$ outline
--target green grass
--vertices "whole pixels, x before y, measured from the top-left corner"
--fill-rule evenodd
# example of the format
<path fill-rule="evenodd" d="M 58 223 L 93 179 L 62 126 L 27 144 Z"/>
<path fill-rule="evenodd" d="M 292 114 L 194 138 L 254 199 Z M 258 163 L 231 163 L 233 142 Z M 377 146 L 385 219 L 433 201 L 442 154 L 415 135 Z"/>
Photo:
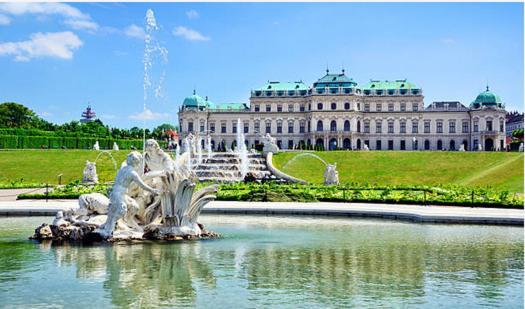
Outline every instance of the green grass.
<path fill-rule="evenodd" d="M 519 193 L 523 193 L 523 178 L 524 158 L 523 153 L 473 152 L 432 152 L 372 151 L 368 152 L 342 151 L 327 151 L 325 152 L 310 152 L 320 157 L 328 163 L 336 162 L 341 183 L 365 183 L 383 185 L 441 185 L 490 186 L 496 189 Z M 303 157 L 293 160 L 298 154 L 297 152 L 284 152 L 274 155 L 274 165 L 285 173 L 313 183 L 323 183 L 324 164 L 316 158 L 308 157 Z"/>
<path fill-rule="evenodd" d="M 25 183 L 41 183 L 58 184 L 58 175 L 62 173 L 62 185 L 82 178 L 82 172 L 85 166 L 85 160 L 94 161 L 100 153 L 100 151 L 86 150 L 2 150 L 0 153 L 0 184 L 8 184 L 14 181 Z M 108 155 L 104 154 L 99 157 L 97 164 L 97 173 L 101 182 L 112 181 L 116 175 L 116 171 L 112 162 Z M 118 168 L 129 152 L 129 149 L 124 151 L 111 151 L 111 155 L 115 158 Z"/>

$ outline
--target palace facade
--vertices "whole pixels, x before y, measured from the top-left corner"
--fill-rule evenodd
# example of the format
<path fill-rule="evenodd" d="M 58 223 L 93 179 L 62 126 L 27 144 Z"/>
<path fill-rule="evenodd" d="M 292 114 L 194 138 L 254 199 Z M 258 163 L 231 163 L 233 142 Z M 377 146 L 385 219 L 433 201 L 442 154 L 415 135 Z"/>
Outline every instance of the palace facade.
<path fill-rule="evenodd" d="M 243 131 L 248 148 L 262 141 L 261 135 L 268 133 L 275 137 L 280 149 L 296 149 L 310 144 L 329 150 L 342 149 L 363 149 L 366 144 L 370 150 L 458 150 L 463 143 L 465 150 L 483 150 L 488 151 L 505 149 L 505 108 L 499 96 L 490 91 L 488 86 L 468 107 L 457 101 L 434 102 L 425 107 L 422 89 L 405 79 L 390 81 L 372 80 L 361 87 L 351 78 L 346 76 L 344 70 L 338 74 L 332 74 L 327 70 L 325 75 L 310 87 L 301 81 L 295 82 L 270 81 L 260 88 L 251 91 L 250 104 L 240 103 L 229 103 L 217 104 L 194 93 L 185 99 L 179 111 L 179 123 L 182 139 L 190 133 L 203 136 L 210 135 L 213 149 L 231 149 L 235 145 L 237 130 Z"/>

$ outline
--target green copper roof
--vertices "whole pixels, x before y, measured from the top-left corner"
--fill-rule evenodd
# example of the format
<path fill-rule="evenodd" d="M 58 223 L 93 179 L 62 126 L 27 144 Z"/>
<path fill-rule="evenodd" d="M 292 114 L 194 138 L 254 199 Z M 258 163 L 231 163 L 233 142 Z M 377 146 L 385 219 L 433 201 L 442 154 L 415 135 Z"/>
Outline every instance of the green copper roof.
<path fill-rule="evenodd" d="M 489 90 L 489 87 L 487 86 L 486 90 L 478 95 L 471 105 L 479 104 L 484 105 L 497 105 L 502 103 L 501 98 L 497 95 Z"/>
<path fill-rule="evenodd" d="M 326 75 L 321 78 L 316 82 L 315 82 L 313 86 L 316 87 L 352 87 L 357 85 L 357 84 L 353 79 L 346 76 L 343 69 L 342 74 L 329 74 L 329 73 L 328 69 Z"/>
<path fill-rule="evenodd" d="M 224 110 L 230 110 L 228 109 L 235 110 L 243 110 L 248 109 L 247 105 L 244 103 L 220 103 L 219 105 L 218 103 L 217 109 Z"/>
<path fill-rule="evenodd" d="M 386 90 L 409 89 L 419 89 L 416 85 L 410 82 L 409 82 L 405 79 L 401 80 L 399 80 L 391 81 L 385 80 L 387 81 L 372 80 L 368 83 L 361 87 L 362 90 Z"/>
<path fill-rule="evenodd" d="M 195 90 L 194 89 L 193 95 L 190 96 L 185 98 L 183 102 L 183 107 L 190 108 L 201 108 L 199 109 L 209 108 L 213 109 L 216 107 L 214 103 L 206 98 L 207 99 L 205 99 L 200 96 L 196 94 Z"/>
<path fill-rule="evenodd" d="M 254 90 L 259 91 L 275 90 L 278 91 L 299 90 L 308 90 L 308 89 L 307 85 L 302 82 L 303 81 L 291 82 L 267 81 L 269 82 L 262 87 Z"/>

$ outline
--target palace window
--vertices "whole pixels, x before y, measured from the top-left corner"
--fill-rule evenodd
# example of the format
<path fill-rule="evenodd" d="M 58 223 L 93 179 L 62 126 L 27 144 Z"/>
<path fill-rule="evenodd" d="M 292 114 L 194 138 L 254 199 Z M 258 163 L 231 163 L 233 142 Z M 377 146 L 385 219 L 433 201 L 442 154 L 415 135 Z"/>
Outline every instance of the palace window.
<path fill-rule="evenodd" d="M 226 133 L 226 123 L 221 123 L 221 133 Z"/>
<path fill-rule="evenodd" d="M 381 140 L 376 140 L 376 150 L 381 150 L 382 146 L 381 144 Z"/>
<path fill-rule="evenodd" d="M 436 133 L 443 133 L 443 122 L 441 121 L 437 121 L 436 124 Z"/>
<path fill-rule="evenodd" d="M 215 133 L 215 123 L 210 123 L 210 129 L 211 133 Z"/>
<path fill-rule="evenodd" d="M 469 127 L 468 121 L 463 121 L 462 124 L 462 133 L 468 133 Z"/>
<path fill-rule="evenodd" d="M 456 133 L 456 124 L 455 120 L 450 120 L 449 123 L 449 133 Z"/>
<path fill-rule="evenodd" d="M 361 104 L 359 103 L 357 103 L 357 110 L 361 110 Z"/>
<path fill-rule="evenodd" d="M 270 123 L 269 121 L 265 123 L 266 127 L 265 129 L 265 133 L 271 133 L 271 121 Z"/>
<path fill-rule="evenodd" d="M 413 120 L 412 123 L 412 133 L 418 133 L 418 122 L 417 120 Z"/>
<path fill-rule="evenodd" d="M 370 110 L 370 104 L 369 103 L 365 103 L 364 107 L 364 111 L 367 112 L 371 111 Z"/>
<path fill-rule="evenodd" d="M 202 121 L 200 123 L 200 132 L 204 132 L 205 130 L 205 123 L 206 122 Z"/>
<path fill-rule="evenodd" d="M 255 121 L 254 124 L 254 133 L 258 134 L 259 132 L 260 134 L 260 123 L 259 121 Z"/>
<path fill-rule="evenodd" d="M 348 132 L 349 130 L 350 132 L 350 121 L 348 120 L 347 119 L 344 123 L 344 131 Z"/>
<path fill-rule="evenodd" d="M 335 103 L 331 103 L 331 108 L 332 110 L 336 110 L 337 108 L 337 104 Z"/>
<path fill-rule="evenodd" d="M 400 111 L 402 111 L 402 112 L 406 111 L 406 104 L 405 103 L 401 103 L 400 106 Z"/>
<path fill-rule="evenodd" d="M 294 145 L 293 140 L 288 140 L 288 149 L 293 149 Z"/>
<path fill-rule="evenodd" d="M 393 112 L 394 110 L 394 104 L 393 103 L 389 103 L 388 106 L 388 110 L 389 112 Z"/>
<path fill-rule="evenodd" d="M 412 106 L 412 111 L 418 111 L 418 103 L 413 103 Z"/>
<path fill-rule="evenodd" d="M 400 150 L 406 150 L 406 145 L 405 140 L 401 140 L 400 143 Z"/>
<path fill-rule="evenodd" d="M 305 133 L 305 125 L 304 121 L 301 121 L 300 124 L 299 133 Z"/>
<path fill-rule="evenodd" d="M 430 133 L 430 129 L 431 121 L 429 120 L 425 120 L 424 123 L 424 133 Z"/>
<path fill-rule="evenodd" d="M 289 104 L 288 107 L 288 112 L 293 112 L 294 109 L 293 104 Z"/>
<path fill-rule="evenodd" d="M 254 107 L 254 111 L 257 112 L 261 111 L 260 110 L 260 106 L 259 105 L 255 105 Z"/>
<path fill-rule="evenodd" d="M 377 120 L 376 123 L 376 133 L 381 133 L 382 131 L 382 122 L 381 120 Z"/>
<path fill-rule="evenodd" d="M 388 140 L 388 150 L 393 150 L 394 144 L 393 140 Z"/>
<path fill-rule="evenodd" d="M 308 110 L 311 111 L 312 110 L 311 107 L 311 103 L 309 103 L 308 106 Z"/>
<path fill-rule="evenodd" d="M 188 122 L 188 132 L 193 132 L 193 122 Z"/>
<path fill-rule="evenodd" d="M 294 133 L 294 123 L 293 121 L 289 121 L 288 124 L 288 133 Z"/>
<path fill-rule="evenodd" d="M 486 123 L 486 131 L 492 131 L 493 129 L 492 124 L 492 120 L 487 120 Z"/>
<path fill-rule="evenodd" d="M 237 123 L 238 122 L 234 121 L 232 123 L 232 133 L 235 133 L 233 134 L 237 133 Z"/>
<path fill-rule="evenodd" d="M 282 105 L 279 104 L 277 107 L 277 112 L 282 112 L 283 108 L 282 110 Z"/>
<path fill-rule="evenodd" d="M 344 105 L 344 109 L 347 110 L 351 109 L 350 108 L 350 103 L 346 102 Z"/>
<path fill-rule="evenodd" d="M 278 134 L 282 134 L 282 121 L 278 120 L 280 121 L 277 121 L 277 132 Z"/>
<path fill-rule="evenodd" d="M 317 130 L 318 132 L 322 132 L 323 130 L 323 124 L 322 120 L 318 120 L 317 125 Z"/>
<path fill-rule="evenodd" d="M 330 124 L 330 131 L 334 132 L 337 131 L 337 124 L 335 120 L 332 120 Z"/>
<path fill-rule="evenodd" d="M 304 112 L 305 111 L 305 107 L 304 104 L 301 104 L 300 107 L 300 112 Z"/>
<path fill-rule="evenodd" d="M 311 130 L 311 123 L 309 120 L 307 124 L 308 128 L 308 131 L 310 134 Z"/>
<path fill-rule="evenodd" d="M 322 110 L 323 108 L 323 103 L 318 103 L 317 106 L 317 110 Z"/>
<path fill-rule="evenodd" d="M 474 132 L 478 132 L 479 130 L 479 124 L 477 120 L 474 120 L 473 126 L 473 130 Z"/>
<path fill-rule="evenodd" d="M 400 133 L 405 134 L 406 132 L 406 122 L 405 120 L 401 120 L 400 123 Z"/>
<path fill-rule="evenodd" d="M 501 119 L 499 121 L 499 128 L 500 132 L 504 132 L 504 121 L 505 120 Z"/>
<path fill-rule="evenodd" d="M 266 107 L 266 112 L 271 112 L 271 105 L 267 104 Z"/>
<path fill-rule="evenodd" d="M 364 121 L 364 129 L 363 127 L 364 133 L 370 133 L 370 122 L 368 121 Z"/>
<path fill-rule="evenodd" d="M 244 128 L 243 132 L 245 133 L 249 133 L 249 124 L 248 122 L 244 122 Z"/>
<path fill-rule="evenodd" d="M 388 120 L 388 133 L 393 134 L 394 132 L 394 121 L 390 120 L 389 122 Z"/>
<path fill-rule="evenodd" d="M 378 112 L 382 111 L 382 104 L 381 103 L 377 103 L 376 106 L 376 111 L 378 111 Z"/>

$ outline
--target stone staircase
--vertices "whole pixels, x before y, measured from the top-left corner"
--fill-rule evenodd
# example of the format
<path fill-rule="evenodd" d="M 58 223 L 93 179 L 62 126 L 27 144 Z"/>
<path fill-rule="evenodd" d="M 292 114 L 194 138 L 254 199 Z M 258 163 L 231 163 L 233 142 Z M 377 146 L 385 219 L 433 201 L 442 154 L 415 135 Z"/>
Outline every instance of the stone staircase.
<path fill-rule="evenodd" d="M 244 180 L 240 171 L 240 159 L 238 153 L 212 153 L 210 157 L 205 152 L 202 156 L 202 162 L 198 163 L 198 158 L 192 158 L 192 166 L 200 181 L 227 182 L 235 182 Z M 249 153 L 248 155 L 249 163 L 248 174 L 252 174 L 257 179 L 270 178 L 271 174 L 267 167 L 265 158 L 261 154 Z"/>

